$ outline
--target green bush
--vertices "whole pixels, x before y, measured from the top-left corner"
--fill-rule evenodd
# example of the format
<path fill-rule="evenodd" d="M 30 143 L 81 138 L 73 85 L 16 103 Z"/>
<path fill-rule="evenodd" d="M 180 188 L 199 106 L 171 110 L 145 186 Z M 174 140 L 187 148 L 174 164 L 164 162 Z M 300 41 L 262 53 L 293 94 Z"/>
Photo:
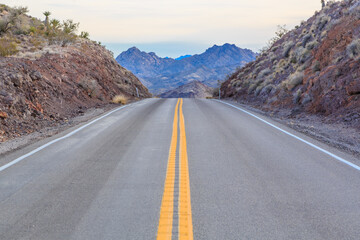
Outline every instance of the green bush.
<path fill-rule="evenodd" d="M 87 32 L 82 31 L 80 35 L 80 37 L 85 39 L 89 39 L 89 33 Z"/>

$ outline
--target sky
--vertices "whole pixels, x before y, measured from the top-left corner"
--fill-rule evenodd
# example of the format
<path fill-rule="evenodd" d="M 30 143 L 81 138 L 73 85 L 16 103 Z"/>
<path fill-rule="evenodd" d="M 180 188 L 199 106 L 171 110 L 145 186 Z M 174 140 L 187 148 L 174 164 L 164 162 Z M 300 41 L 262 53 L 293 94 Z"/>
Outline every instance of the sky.
<path fill-rule="evenodd" d="M 52 0 L 4 0 L 0 2 L 12 6 L 27 6 L 30 10 L 29 14 L 35 17 L 43 19 L 43 11 L 50 11 L 52 18 L 63 20 L 72 19 L 76 22 L 80 22 L 80 31 L 86 31 L 90 33 L 90 39 L 101 42 L 114 52 L 115 56 L 131 47 L 135 46 L 144 51 L 153 52 L 162 57 L 177 57 L 188 54 L 197 54 L 203 52 L 208 48 L 214 45 L 221 45 L 228 42 L 242 48 L 248 48 L 254 51 L 261 49 L 274 34 L 278 25 L 286 24 L 289 29 L 312 16 L 316 10 L 321 8 L 320 0 L 196 0 Z"/>

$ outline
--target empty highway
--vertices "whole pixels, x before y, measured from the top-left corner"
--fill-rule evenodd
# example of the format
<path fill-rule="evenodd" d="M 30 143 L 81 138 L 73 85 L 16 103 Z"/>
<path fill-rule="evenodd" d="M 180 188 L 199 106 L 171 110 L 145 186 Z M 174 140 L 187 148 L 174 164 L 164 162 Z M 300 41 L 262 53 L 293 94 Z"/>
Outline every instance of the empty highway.
<path fill-rule="evenodd" d="M 142 240 L 146 239 L 231 240 L 246 239 L 360 239 L 360 161 L 352 156 L 338 151 L 271 120 L 228 103 L 202 99 L 146 99 L 114 110 L 99 118 L 4 156 L 0 160 L 0 239 L 32 239 L 36 240 L 77 239 L 92 240 L 107 239 Z"/>

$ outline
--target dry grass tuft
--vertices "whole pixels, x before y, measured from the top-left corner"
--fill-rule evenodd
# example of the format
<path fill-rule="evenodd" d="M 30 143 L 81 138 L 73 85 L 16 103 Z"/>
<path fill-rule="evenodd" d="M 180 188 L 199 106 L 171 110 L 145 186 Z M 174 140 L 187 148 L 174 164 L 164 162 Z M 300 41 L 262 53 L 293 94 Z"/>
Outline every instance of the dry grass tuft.
<path fill-rule="evenodd" d="M 113 96 L 112 103 L 117 104 L 122 103 L 120 104 L 124 105 L 126 104 L 128 100 L 126 96 L 122 95 L 116 95 L 114 98 Z"/>
<path fill-rule="evenodd" d="M 11 39 L 3 38 L 1 39 L 0 40 L 0 56 L 7 57 L 5 56 L 10 56 L 16 54 L 18 52 L 17 47 L 17 46 L 16 42 Z"/>
<path fill-rule="evenodd" d="M 286 86 L 289 91 L 293 90 L 296 87 L 301 84 L 302 84 L 304 76 L 304 73 L 302 72 L 296 72 L 291 75 L 290 75 L 288 80 L 285 81 Z"/>

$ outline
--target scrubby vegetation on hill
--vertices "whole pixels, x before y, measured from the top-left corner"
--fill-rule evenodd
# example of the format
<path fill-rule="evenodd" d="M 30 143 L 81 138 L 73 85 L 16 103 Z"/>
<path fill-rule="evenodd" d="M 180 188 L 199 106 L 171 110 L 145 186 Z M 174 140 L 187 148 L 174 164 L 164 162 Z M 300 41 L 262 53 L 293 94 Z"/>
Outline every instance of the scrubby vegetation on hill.
<path fill-rule="evenodd" d="M 0 7 L 0 56 L 11 56 L 20 53 L 29 52 L 34 52 L 42 50 L 47 46 L 56 45 L 64 47 L 76 42 L 79 38 L 89 39 L 89 32 L 81 32 L 78 36 L 77 33 L 80 24 L 73 21 L 69 19 L 62 22 L 57 19 L 51 19 L 51 14 L 48 10 L 44 12 L 45 21 L 39 19 L 31 17 L 27 15 L 28 9 L 25 7 L 10 7 L 2 4 Z"/>
<path fill-rule="evenodd" d="M 226 97 L 232 98 L 255 105 L 261 108 L 275 111 L 279 109 L 287 109 L 292 110 L 292 115 L 304 112 L 326 115 L 329 121 L 337 120 L 346 122 L 360 129 L 360 0 L 345 0 L 340 2 L 329 1 L 322 9 L 309 19 L 277 39 L 257 57 L 256 61 L 250 63 L 234 73 L 223 83 L 221 88 Z"/>
<path fill-rule="evenodd" d="M 120 103 L 125 104 L 127 100 L 151 96 L 148 91 L 135 76 L 117 63 L 113 57 L 112 53 L 99 44 L 88 39 L 89 34 L 85 32 L 76 35 L 79 24 L 69 20 L 61 22 L 51 18 L 50 12 L 44 12 L 44 21 L 26 15 L 27 8 L 21 7 L 11 8 L 0 4 L 0 56 L 0 107 L 0 142 L 43 129 L 44 127 L 55 126 L 65 123 L 71 118 L 82 114 L 89 108 L 108 106 L 111 103 Z"/>

